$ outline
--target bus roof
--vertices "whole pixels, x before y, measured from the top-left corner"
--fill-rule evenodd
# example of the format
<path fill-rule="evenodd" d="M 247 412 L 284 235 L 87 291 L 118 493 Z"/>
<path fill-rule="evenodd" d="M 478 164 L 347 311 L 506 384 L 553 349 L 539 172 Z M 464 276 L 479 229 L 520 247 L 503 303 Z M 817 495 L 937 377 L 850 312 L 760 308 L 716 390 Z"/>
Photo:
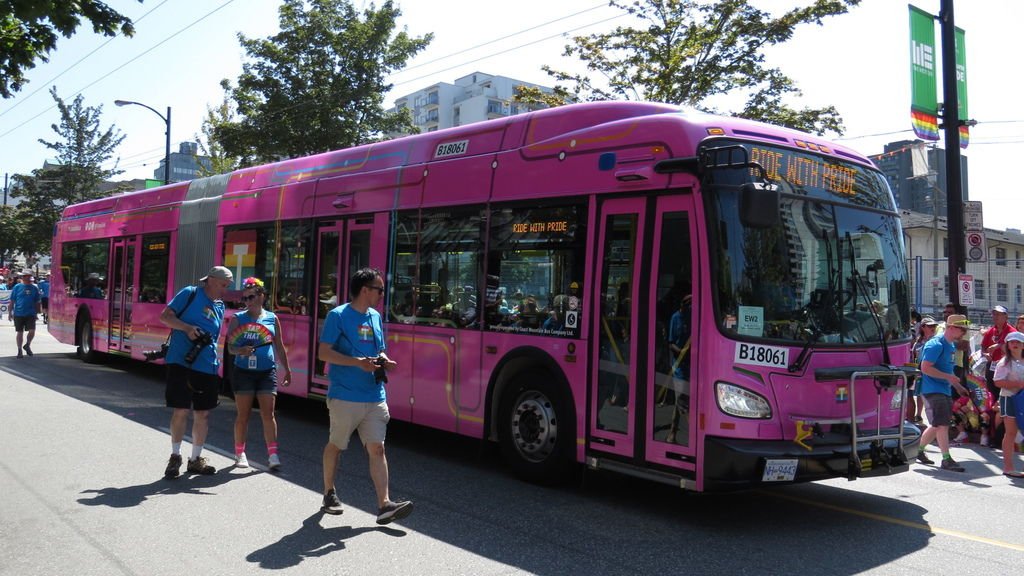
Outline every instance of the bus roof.
<path fill-rule="evenodd" d="M 605 124 L 658 115 L 675 115 L 685 140 L 696 145 L 708 138 L 718 136 L 767 141 L 779 145 L 812 150 L 873 167 L 869 159 L 853 150 L 816 136 L 790 129 L 738 118 L 719 116 L 686 110 L 674 105 L 642 102 L 608 102 L 573 104 L 339 150 L 238 170 L 230 174 L 226 192 L 236 192 L 342 175 L 424 164 L 450 157 L 473 156 L 533 147 L 545 147 L 565 141 L 575 146 L 574 134 Z M 184 201 L 191 182 L 181 182 L 157 188 L 126 193 L 70 206 L 65 209 L 63 219 L 143 208 Z"/>

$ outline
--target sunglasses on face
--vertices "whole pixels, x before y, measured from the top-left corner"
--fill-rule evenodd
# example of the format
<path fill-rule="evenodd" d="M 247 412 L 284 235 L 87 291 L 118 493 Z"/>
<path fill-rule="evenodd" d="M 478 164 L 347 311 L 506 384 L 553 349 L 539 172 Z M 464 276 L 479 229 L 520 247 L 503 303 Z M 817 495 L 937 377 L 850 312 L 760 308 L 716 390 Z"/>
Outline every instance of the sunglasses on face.
<path fill-rule="evenodd" d="M 384 290 L 385 289 L 381 286 L 367 286 L 368 289 L 374 290 L 381 294 L 383 294 Z"/>

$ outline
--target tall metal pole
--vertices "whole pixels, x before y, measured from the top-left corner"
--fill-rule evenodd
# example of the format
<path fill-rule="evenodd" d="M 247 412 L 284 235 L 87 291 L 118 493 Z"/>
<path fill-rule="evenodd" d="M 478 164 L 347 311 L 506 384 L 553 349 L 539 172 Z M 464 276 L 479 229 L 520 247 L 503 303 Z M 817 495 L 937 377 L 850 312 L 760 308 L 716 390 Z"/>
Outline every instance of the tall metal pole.
<path fill-rule="evenodd" d="M 959 274 L 965 271 L 965 245 L 963 213 L 963 194 L 961 184 L 961 167 L 960 163 L 958 101 L 956 71 L 955 32 L 953 0 L 942 0 L 939 17 L 941 29 L 943 81 L 943 119 L 945 135 L 945 150 L 948 234 L 949 238 L 949 253 L 948 270 L 951 301 L 960 305 Z"/>
<path fill-rule="evenodd" d="M 143 103 L 133 101 L 115 100 L 115 106 L 137 105 L 146 108 L 151 111 L 159 117 L 165 122 L 166 129 L 165 134 L 165 154 L 164 185 L 169 184 L 170 164 L 170 141 L 171 119 L 171 107 L 167 106 L 167 112 L 166 116 L 162 115 L 155 109 Z"/>
<path fill-rule="evenodd" d="M 170 183 L 169 177 L 170 171 L 171 130 L 171 107 L 167 106 L 167 114 L 165 119 L 166 125 L 165 161 L 164 177 L 164 184 L 166 185 Z"/>

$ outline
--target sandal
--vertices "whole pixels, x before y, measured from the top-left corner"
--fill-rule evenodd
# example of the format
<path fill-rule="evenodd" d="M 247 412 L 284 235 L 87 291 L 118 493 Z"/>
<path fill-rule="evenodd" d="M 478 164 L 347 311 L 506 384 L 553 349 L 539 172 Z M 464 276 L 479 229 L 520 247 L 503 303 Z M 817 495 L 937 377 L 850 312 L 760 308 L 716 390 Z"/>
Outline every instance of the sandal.
<path fill-rule="evenodd" d="M 1004 470 L 1003 475 L 1012 478 L 1024 478 L 1024 472 L 1012 471 L 1005 471 Z"/>

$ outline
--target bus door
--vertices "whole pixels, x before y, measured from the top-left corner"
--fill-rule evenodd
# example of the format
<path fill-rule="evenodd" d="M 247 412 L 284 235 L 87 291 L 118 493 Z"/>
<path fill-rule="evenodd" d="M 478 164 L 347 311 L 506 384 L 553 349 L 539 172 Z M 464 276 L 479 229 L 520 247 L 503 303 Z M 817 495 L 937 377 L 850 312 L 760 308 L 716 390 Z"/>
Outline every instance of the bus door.
<path fill-rule="evenodd" d="M 131 318 L 134 283 L 135 243 L 134 238 L 122 238 L 113 240 L 110 267 L 110 307 L 108 339 L 108 348 L 111 352 L 118 351 L 127 353 L 131 351 L 132 330 Z"/>
<path fill-rule="evenodd" d="M 597 270 L 593 296 L 592 357 L 597 366 L 591 380 L 590 405 L 591 409 L 589 443 L 591 448 L 630 458 L 635 454 L 637 409 L 638 401 L 642 399 L 637 384 L 640 375 L 637 355 L 645 353 L 637 347 L 640 328 L 638 298 L 646 297 L 641 288 L 642 282 L 636 282 L 642 271 L 643 256 L 641 249 L 646 217 L 646 197 L 604 201 L 599 212 Z"/>
<path fill-rule="evenodd" d="M 697 345 L 690 338 L 693 322 L 688 310 L 698 309 L 693 272 L 691 195 L 665 196 L 609 200 L 602 204 L 599 217 L 597 264 L 594 298 L 593 355 L 595 366 L 591 381 L 588 449 L 620 456 L 641 465 L 651 460 L 675 467 L 692 468 L 695 445 L 691 440 L 696 430 L 688 412 L 696 400 L 696 387 L 690 387 L 690 364 Z"/>
<path fill-rule="evenodd" d="M 382 260 L 385 256 L 386 240 L 381 247 L 379 240 L 374 240 L 374 230 L 378 223 L 386 229 L 386 215 L 379 217 L 369 215 L 334 221 L 320 223 L 317 232 L 318 239 L 315 276 L 316 308 L 316 321 L 309 354 L 311 374 L 310 392 L 325 395 L 329 384 L 325 363 L 317 358 L 321 332 L 328 312 L 349 300 L 348 285 L 351 274 L 362 267 L 373 266 L 382 269 Z"/>

